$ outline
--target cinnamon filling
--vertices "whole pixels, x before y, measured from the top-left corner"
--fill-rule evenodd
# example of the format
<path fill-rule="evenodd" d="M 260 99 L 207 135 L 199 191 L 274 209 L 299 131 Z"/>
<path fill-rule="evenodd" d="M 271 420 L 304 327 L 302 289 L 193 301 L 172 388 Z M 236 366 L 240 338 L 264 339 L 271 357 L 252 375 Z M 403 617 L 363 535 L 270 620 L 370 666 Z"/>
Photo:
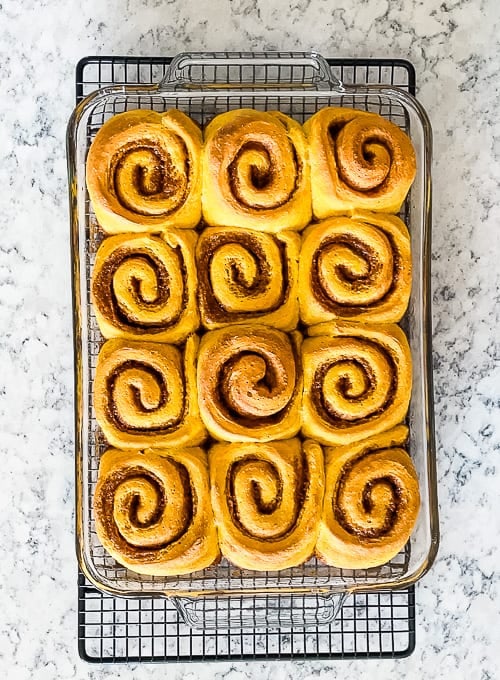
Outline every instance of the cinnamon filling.
<path fill-rule="evenodd" d="M 287 538 L 295 529 L 303 513 L 305 500 L 309 491 L 310 479 L 307 457 L 302 453 L 298 460 L 294 461 L 294 467 L 297 480 L 292 489 L 284 489 L 283 482 L 279 469 L 279 464 L 274 465 L 265 459 L 251 456 L 247 456 L 231 464 L 227 470 L 225 495 L 232 520 L 243 535 L 259 541 L 274 542 Z M 258 480 L 252 480 L 251 489 L 252 500 L 259 513 L 263 515 L 272 515 L 283 503 L 292 502 L 292 515 L 284 528 L 277 528 L 277 533 L 271 537 L 265 539 L 252 533 L 245 525 L 244 518 L 244 508 L 240 508 L 240 501 L 235 492 L 235 479 L 239 472 L 249 463 L 259 463 L 266 467 L 268 473 L 272 473 L 273 477 L 277 482 L 277 496 L 268 503 L 263 502 Z"/>
<path fill-rule="evenodd" d="M 277 201 L 270 206 L 264 207 L 249 203 L 245 198 L 241 189 L 237 168 L 241 156 L 248 150 L 255 150 L 260 152 L 264 152 L 269 159 L 269 170 L 265 172 L 259 168 L 253 167 L 251 171 L 251 178 L 253 186 L 259 190 L 265 191 L 268 186 L 273 180 L 275 176 L 275 171 L 272 167 L 272 160 L 269 156 L 269 152 L 264 143 L 250 142 L 242 145 L 238 150 L 234 158 L 227 168 L 228 176 L 228 180 L 232 195 L 237 199 L 239 203 L 249 209 L 261 212 L 277 209 L 287 204 L 293 197 L 301 183 L 303 170 L 301 161 L 294 146 L 288 138 L 287 140 L 290 144 L 293 157 L 293 167 L 286 170 L 294 173 L 294 185 L 292 190 L 281 200 Z"/>
<path fill-rule="evenodd" d="M 391 368 L 391 385 L 383 405 L 365 416 L 351 420 L 347 420 L 334 410 L 328 401 L 323 388 L 325 376 L 332 367 L 345 362 L 346 376 L 338 381 L 338 391 L 344 399 L 353 402 L 362 403 L 376 388 L 376 375 L 373 368 L 366 362 L 354 357 L 345 356 L 341 362 L 337 361 L 329 363 L 325 363 L 318 367 L 314 375 L 311 388 L 311 398 L 316 410 L 323 420 L 337 428 L 346 428 L 365 423 L 383 413 L 392 403 L 397 390 L 398 381 L 397 374 L 397 367 L 392 356 L 382 346 L 365 340 L 366 344 L 373 345 L 377 351 L 384 355 Z M 351 385 L 348 377 L 349 369 L 353 364 L 362 368 L 366 377 L 366 389 L 363 394 L 355 397 L 349 394 Z"/>
<path fill-rule="evenodd" d="M 149 334 L 162 332 L 177 324 L 181 315 L 160 321 L 147 321 L 148 309 L 155 310 L 167 305 L 171 294 L 170 287 L 170 274 L 160 258 L 152 250 L 122 248 L 111 253 L 102 267 L 95 275 L 92 282 L 94 297 L 98 302 L 101 313 L 118 328 L 127 331 L 132 331 L 136 334 Z M 113 279 L 116 272 L 129 258 L 135 261 L 142 261 L 146 265 L 154 269 L 157 279 L 157 297 L 153 300 L 145 300 L 141 295 L 141 281 L 136 278 L 132 282 L 133 294 L 144 314 L 129 315 L 116 296 L 113 285 Z M 187 272 L 181 248 L 175 248 L 175 253 L 184 283 L 182 293 L 182 309 L 186 309 L 188 298 Z"/>
<path fill-rule="evenodd" d="M 153 472 L 141 467 L 132 467 L 123 469 L 108 477 L 102 487 L 100 495 L 95 498 L 96 512 L 110 539 L 125 557 L 133 559 L 140 555 L 141 563 L 155 562 L 159 557 L 158 552 L 171 546 L 183 536 L 189 528 L 197 511 L 197 496 L 188 472 L 184 465 L 172 459 L 168 459 L 175 466 L 182 481 L 184 500 L 181 508 L 175 508 L 182 520 L 181 528 L 169 541 L 163 541 L 160 535 L 154 548 L 129 544 L 124 538 L 114 520 L 114 502 L 115 492 L 122 483 L 134 478 L 145 479 L 154 487 L 157 503 L 154 513 L 147 523 L 140 523 L 137 517 L 137 510 L 140 503 L 140 497 L 136 494 L 130 499 L 128 520 L 131 525 L 137 528 L 150 528 L 159 523 L 165 511 L 167 490 L 163 482 Z"/>
<path fill-rule="evenodd" d="M 141 400 L 140 390 L 132 385 L 128 386 L 133 396 L 134 407 L 137 412 L 145 414 L 160 409 L 165 406 L 169 398 L 169 393 L 167 387 L 167 382 L 164 375 L 149 364 L 135 360 L 129 360 L 121 364 L 119 368 L 107 377 L 106 386 L 107 396 L 106 411 L 107 417 L 119 430 L 126 432 L 156 434 L 160 435 L 168 433 L 176 429 L 182 421 L 186 406 L 185 397 L 178 416 L 169 422 L 167 426 L 153 429 L 147 426 L 141 427 L 132 425 L 127 422 L 124 415 L 118 412 L 112 396 L 114 392 L 116 380 L 121 373 L 129 369 L 137 369 L 153 378 L 160 388 L 160 400 L 154 408 L 146 408 Z M 184 374 L 180 377 L 184 382 Z"/>
<path fill-rule="evenodd" d="M 311 289 L 317 299 L 325 309 L 344 317 L 354 316 L 363 311 L 375 309 L 393 295 L 398 281 L 401 268 L 401 257 L 391 234 L 384 232 L 391 245 L 393 256 L 393 274 L 390 288 L 377 301 L 368 305 L 364 304 L 361 297 L 359 303 L 354 303 L 345 304 L 332 298 L 326 289 L 322 278 L 319 272 L 319 264 L 321 257 L 337 246 L 344 246 L 351 249 L 355 254 L 363 258 L 368 265 L 368 273 L 364 276 L 353 275 L 346 266 L 338 265 L 335 271 L 337 277 L 349 283 L 353 291 L 361 293 L 371 287 L 381 265 L 375 252 L 360 240 L 341 236 L 337 236 L 324 239 L 316 250 L 312 259 L 310 274 Z"/>
<path fill-rule="evenodd" d="M 184 141 L 179 138 L 185 160 L 183 169 L 178 170 L 172 162 L 168 150 L 146 139 L 142 140 L 132 141 L 120 148 L 114 156 L 110 168 L 111 190 L 123 206 L 137 214 L 149 216 L 149 212 L 134 205 L 124 187 L 122 187 L 118 177 L 130 161 L 128 157 L 131 153 L 143 151 L 151 155 L 152 162 L 146 165 L 133 168 L 132 177 L 133 188 L 138 195 L 158 202 L 175 197 L 176 199 L 170 209 L 164 211 L 163 215 L 168 215 L 179 209 L 186 201 L 189 191 L 190 164 L 189 153 Z M 183 172 L 186 180 L 181 179 L 179 172 Z"/>
<path fill-rule="evenodd" d="M 387 535 L 394 527 L 397 520 L 402 498 L 401 480 L 393 476 L 385 475 L 381 477 L 368 480 L 361 490 L 361 503 L 367 517 L 367 525 L 373 508 L 371 497 L 372 489 L 379 484 L 386 484 L 391 489 L 391 500 L 387 506 L 383 523 L 378 526 L 360 526 L 349 521 L 343 505 L 344 496 L 352 494 L 350 488 L 356 484 L 355 467 L 358 462 L 367 455 L 370 455 L 374 451 L 367 451 L 349 462 L 344 468 L 337 482 L 332 499 L 334 516 L 336 520 L 346 532 L 362 539 L 376 539 Z"/>
<path fill-rule="evenodd" d="M 267 261 L 265 246 L 261 240 L 249 234 L 237 234 L 229 232 L 215 234 L 204 240 L 198 258 L 199 293 L 207 316 L 212 322 L 234 322 L 250 318 L 255 319 L 261 315 L 274 312 L 287 302 L 290 294 L 290 285 L 289 264 L 287 260 L 286 245 L 279 240 L 274 239 L 280 250 L 281 262 L 281 272 L 272 272 Z M 244 280 L 238 267 L 237 261 L 229 263 L 233 282 L 236 290 L 240 290 L 242 298 L 261 293 L 270 287 L 279 275 L 281 282 L 281 294 L 276 304 L 264 309 L 257 309 L 251 312 L 247 311 L 236 311 L 226 308 L 218 299 L 210 278 L 210 270 L 213 257 L 219 248 L 233 243 L 243 246 L 251 253 L 255 260 L 257 273 L 254 280 L 249 284 Z"/>

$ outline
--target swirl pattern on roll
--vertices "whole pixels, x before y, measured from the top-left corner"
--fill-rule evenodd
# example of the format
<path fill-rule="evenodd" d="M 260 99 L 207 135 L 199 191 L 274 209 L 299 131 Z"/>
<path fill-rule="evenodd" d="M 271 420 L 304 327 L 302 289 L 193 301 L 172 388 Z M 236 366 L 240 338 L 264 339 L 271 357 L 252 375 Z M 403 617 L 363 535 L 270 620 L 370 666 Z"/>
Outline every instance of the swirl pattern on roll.
<path fill-rule="evenodd" d="M 326 449 L 326 483 L 324 507 L 316 551 L 319 556 L 330 565 L 353 569 L 379 566 L 389 561 L 404 547 L 413 529 L 417 518 L 420 502 L 418 479 L 411 459 L 403 448 L 408 436 L 408 427 L 399 426 L 392 430 L 351 445 Z"/>
<path fill-rule="evenodd" d="M 97 420 L 110 445 L 122 448 L 132 448 L 198 445 L 205 439 L 205 430 L 199 417 L 194 362 L 198 344 L 197 336 L 190 336 L 182 350 L 172 345 L 156 343 L 138 343 L 117 339 L 106 341 L 99 354 L 94 383 L 94 404 Z"/>
<path fill-rule="evenodd" d="M 135 110 L 116 115 L 107 121 L 98 132 L 89 150 L 86 168 L 87 187 L 95 214 L 100 225 L 106 233 L 142 232 L 171 227 L 185 228 L 197 226 L 201 216 L 201 152 L 202 138 L 200 129 L 189 117 L 175 109 L 162 114 L 153 111 Z"/>
<path fill-rule="evenodd" d="M 412 375 L 411 353 L 406 337 L 401 329 L 393 324 L 379 325 L 332 322 L 317 325 L 309 329 L 309 334 L 315 336 L 304 340 L 303 348 L 304 384 L 303 407 L 303 433 L 327 445 L 344 445 L 376 434 L 393 427 L 402 421 L 406 415 L 411 395 Z"/>
<path fill-rule="evenodd" d="M 104 547 L 119 563 L 138 573 L 167 576 L 185 574 L 207 567 L 220 556 L 210 499 L 206 454 L 199 448 L 184 449 L 138 452 L 109 449 L 101 459 L 98 480 L 94 497 L 94 511 L 97 534 Z"/>
<path fill-rule="evenodd" d="M 407 308 L 411 289 L 411 262 L 410 239 L 408 231 L 403 222 L 394 216 L 369 213 L 357 213 L 354 218 L 343 217 L 331 218 L 305 230 L 299 266 L 299 293 L 301 317 L 304 323 L 311 325 L 339 318 L 374 323 L 394 323 L 400 320 Z"/>
<path fill-rule="evenodd" d="M 101 331 L 106 338 L 121 337 L 167 342 L 181 342 L 199 326 L 196 293 L 196 270 L 194 260 L 196 234 L 187 230 L 169 230 L 161 237 L 149 235 L 119 235 L 105 239 L 98 250 L 93 271 L 91 290 L 95 314 Z"/>
<path fill-rule="evenodd" d="M 274 235 L 240 228 L 206 228 L 198 240 L 196 256 L 199 275 L 199 294 L 202 322 L 209 329 L 217 328 L 231 323 L 244 323 L 250 321 L 271 325 L 282 330 L 290 330 L 296 327 L 298 322 L 298 261 L 300 246 L 300 238 L 296 233 L 284 232 Z"/>
<path fill-rule="evenodd" d="M 298 438 L 279 442 L 218 444 L 213 447 L 209 454 L 210 475 L 212 483 L 212 500 L 222 554 L 234 564 L 242 568 L 257 570 L 273 570 L 289 568 L 303 563 L 313 554 L 318 532 L 324 485 L 323 457 L 320 445 L 311 441 L 301 442 Z"/>
<path fill-rule="evenodd" d="M 203 169 L 203 216 L 208 225 L 242 227 L 270 232 L 302 229 L 311 219 L 311 199 L 310 178 L 305 137 L 301 125 L 278 111 L 266 112 L 247 109 L 242 109 L 219 114 L 205 129 L 205 139 Z"/>
<path fill-rule="evenodd" d="M 416 163 L 415 152 L 408 136 L 396 125 L 379 115 L 353 109 L 332 107 L 321 109 L 304 124 L 309 146 L 313 210 L 315 217 L 321 219 L 359 209 L 390 213 L 398 212 L 416 175 Z"/>
<path fill-rule="evenodd" d="M 302 378 L 300 368 L 300 335 L 297 331 L 288 335 L 278 330 L 260 325 L 234 325 L 208 332 L 201 340 L 197 374 L 201 416 L 210 434 L 216 439 L 230 441 L 269 441 L 275 439 L 284 439 L 294 436 L 300 428 L 300 407 L 302 388 Z"/>

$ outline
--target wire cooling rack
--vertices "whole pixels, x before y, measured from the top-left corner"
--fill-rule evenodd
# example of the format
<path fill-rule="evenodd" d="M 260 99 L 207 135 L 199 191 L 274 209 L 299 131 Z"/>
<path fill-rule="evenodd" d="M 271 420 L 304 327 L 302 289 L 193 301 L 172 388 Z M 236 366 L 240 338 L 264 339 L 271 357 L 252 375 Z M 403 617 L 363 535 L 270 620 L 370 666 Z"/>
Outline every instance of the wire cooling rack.
<path fill-rule="evenodd" d="M 238 631 L 219 628 L 208 630 L 192 628 L 183 622 L 181 615 L 171 601 L 162 598 L 130 599 L 112 597 L 95 589 L 79 573 L 78 590 L 78 635 L 80 656 L 90 662 L 143 662 L 312 658 L 395 658 L 410 655 L 415 645 L 415 605 L 413 588 L 389 592 L 356 593 L 345 601 L 336 620 L 330 624 L 288 628 L 246 628 Z M 161 80 L 170 61 L 168 57 L 89 57 L 80 61 L 76 70 L 76 97 L 78 102 L 96 89 L 112 84 L 151 84 Z M 346 84 L 382 83 L 399 87 L 415 95 L 415 73 L 411 64 L 402 60 L 362 60 L 328 59 L 334 75 Z M 294 608 L 304 609 L 312 604 L 299 596 L 281 596 L 279 609 Z M 248 608 L 252 606 L 251 597 L 232 598 L 231 607 L 240 607 L 248 621 Z"/>
<path fill-rule="evenodd" d="M 194 629 L 183 623 L 178 612 L 169 600 L 160 598 L 136 599 L 117 598 L 101 593 L 84 581 L 84 576 L 79 576 L 78 622 L 79 650 L 81 658 L 91 662 L 146 662 L 312 658 L 316 659 L 373 657 L 378 658 L 394 658 L 407 656 L 413 651 L 415 639 L 415 602 L 413 589 L 389 592 L 358 593 L 347 600 L 332 624 L 310 628 L 288 628 L 231 630 L 221 629 L 210 630 Z"/>

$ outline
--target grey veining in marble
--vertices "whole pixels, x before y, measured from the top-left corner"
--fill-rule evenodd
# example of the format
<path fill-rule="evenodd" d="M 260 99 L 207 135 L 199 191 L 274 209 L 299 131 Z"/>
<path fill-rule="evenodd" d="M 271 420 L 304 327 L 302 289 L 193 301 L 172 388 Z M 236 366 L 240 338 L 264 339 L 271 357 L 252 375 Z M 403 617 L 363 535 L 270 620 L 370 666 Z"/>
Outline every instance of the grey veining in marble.
<path fill-rule="evenodd" d="M 78 661 L 76 651 L 76 569 L 74 546 L 71 299 L 64 130 L 74 102 L 74 63 L 85 54 L 169 54 L 188 49 L 316 49 L 328 56 L 391 56 L 411 59 L 418 70 L 419 96 L 430 114 L 435 135 L 433 271 L 435 392 L 442 541 L 436 566 L 417 588 L 417 650 L 407 661 L 265 663 L 177 666 L 168 667 L 169 678 L 269 679 L 352 678 L 368 673 L 374 678 L 462 678 L 484 680 L 500 678 L 499 484 L 500 416 L 500 10 L 497 0 L 416 0 L 345 0 L 341 3 L 325 0 L 215 0 L 203 3 L 193 0 L 0 0 L 0 413 L 3 487 L 0 496 L 0 669 L 8 679 L 56 680 L 70 678 L 154 678 L 168 671 L 157 667 L 93 668 Z"/>

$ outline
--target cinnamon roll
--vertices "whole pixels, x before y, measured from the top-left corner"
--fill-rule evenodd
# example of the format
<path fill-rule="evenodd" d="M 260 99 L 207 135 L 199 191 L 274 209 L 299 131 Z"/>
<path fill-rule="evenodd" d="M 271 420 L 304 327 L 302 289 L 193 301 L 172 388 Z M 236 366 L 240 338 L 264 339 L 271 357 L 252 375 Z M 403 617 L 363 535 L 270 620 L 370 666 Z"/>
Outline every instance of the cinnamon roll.
<path fill-rule="evenodd" d="M 117 337 L 177 343 L 185 340 L 188 335 L 197 329 L 199 322 L 196 294 L 196 270 L 194 258 L 196 234 L 189 230 L 168 230 L 161 236 L 128 234 L 110 237 L 104 240 L 98 250 L 93 271 L 91 288 L 94 311 L 102 334 L 107 338 Z"/>
<path fill-rule="evenodd" d="M 96 532 L 104 548 L 121 564 L 137 573 L 164 576 L 176 576 L 203 569 L 218 559 L 220 555 L 210 499 L 209 482 L 206 454 L 200 448 L 137 451 L 109 449 L 101 458 L 94 498 L 94 511 Z"/>
<path fill-rule="evenodd" d="M 250 321 L 270 325 L 283 330 L 290 330 L 296 327 L 298 322 L 298 291 L 297 286 L 300 237 L 290 231 L 274 235 L 240 228 L 206 228 L 200 236 L 196 253 L 199 276 L 199 296 L 202 322 L 206 328 L 213 329 L 232 323 L 244 323 Z"/>
<path fill-rule="evenodd" d="M 227 112 L 216 116 L 204 131 L 205 143 L 203 157 L 203 185 L 202 202 L 204 219 L 211 226 L 243 227 L 268 232 L 277 232 L 283 230 L 301 230 L 311 219 L 311 198 L 310 177 L 305 136 L 300 124 L 278 111 L 265 112 L 248 109 L 242 109 Z"/>
<path fill-rule="evenodd" d="M 324 108 L 312 116 L 304 125 L 309 147 L 313 211 L 315 217 L 321 219 L 333 215 L 343 214 L 356 209 L 362 209 L 390 213 L 398 212 L 416 175 L 416 161 L 414 149 L 408 136 L 397 126 L 379 115 L 349 108 Z"/>
<path fill-rule="evenodd" d="M 316 442 L 293 439 L 287 441 L 267 443 L 239 443 L 214 445 L 209 454 L 212 500 L 222 554 L 238 567 L 255 570 L 276 570 L 294 567 L 304 562 L 313 554 L 318 533 L 324 487 L 324 471 L 321 447 Z"/>
<path fill-rule="evenodd" d="M 412 370 L 410 349 L 405 335 L 399 327 L 393 324 L 381 325 L 360 324 L 343 322 L 330 322 L 309 328 L 309 334 L 313 336 L 304 341 L 302 351 L 304 374 L 303 417 L 303 433 L 324 444 L 337 445 L 346 445 L 392 428 L 405 418 L 410 400 L 412 381 Z"/>
<path fill-rule="evenodd" d="M 299 431 L 301 423 L 300 412 L 302 388 L 302 380 L 299 354 L 301 337 L 297 331 L 289 335 L 269 327 L 251 324 L 231 326 L 209 332 L 203 336 L 200 346 L 197 370 L 200 414 L 210 434 L 217 439 L 229 441 L 266 441 L 291 438 Z"/>
<path fill-rule="evenodd" d="M 407 439 L 408 429 L 403 425 L 392 430 L 351 445 L 326 449 L 326 483 L 323 510 L 316 550 L 319 557 L 329 565 L 350 569 L 365 569 L 381 565 L 389 561 L 404 547 L 410 536 L 417 518 L 420 504 L 418 478 L 410 457 L 402 447 Z"/>
<path fill-rule="evenodd" d="M 164 229 L 168 227 L 187 228 L 197 226 L 201 216 L 201 153 L 202 139 L 201 130 L 188 116 L 177 110 L 170 110 L 162 114 L 148 110 L 135 110 L 115 115 L 104 124 L 97 134 L 89 150 L 86 167 L 87 188 L 96 217 L 103 230 L 109 234 L 125 232 L 144 232 Z"/>
<path fill-rule="evenodd" d="M 171 345 L 156 343 L 138 343 L 117 339 L 107 341 L 99 353 L 94 382 L 94 406 L 97 420 L 110 445 L 118 447 L 139 449 L 145 447 L 184 446 L 197 445 L 204 441 L 206 433 L 199 416 L 194 362 L 198 344 L 197 336 L 189 336 L 183 349 Z"/>
<path fill-rule="evenodd" d="M 406 310 L 411 290 L 411 257 L 409 232 L 403 222 L 396 216 L 359 212 L 352 219 L 347 217 L 331 218 L 316 225 L 311 225 L 304 233 L 299 268 L 299 288 L 300 314 L 303 322 L 310 325 L 338 318 L 375 323 L 399 322 Z"/>

